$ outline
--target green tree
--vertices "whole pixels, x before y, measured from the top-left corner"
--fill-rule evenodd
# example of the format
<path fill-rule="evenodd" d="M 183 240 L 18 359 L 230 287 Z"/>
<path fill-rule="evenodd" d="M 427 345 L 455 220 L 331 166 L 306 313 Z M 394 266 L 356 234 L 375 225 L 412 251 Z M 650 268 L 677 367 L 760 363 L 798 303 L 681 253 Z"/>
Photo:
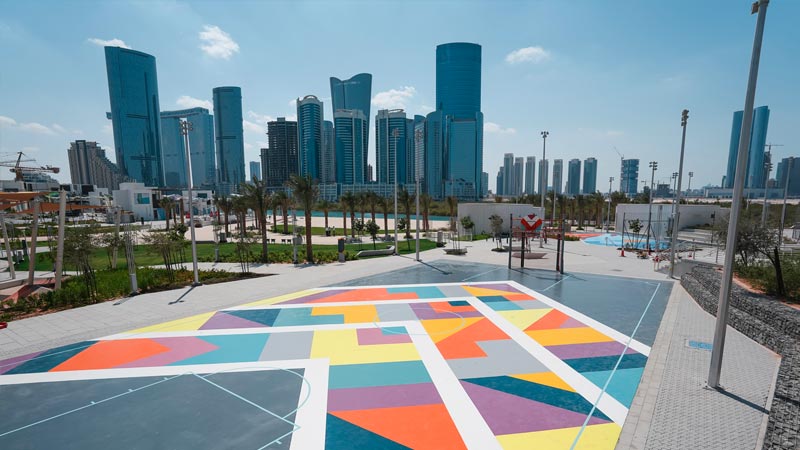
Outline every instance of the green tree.
<path fill-rule="evenodd" d="M 426 193 L 420 195 L 420 202 L 421 212 L 423 219 L 423 228 L 426 232 L 429 231 L 429 216 L 432 200 L 432 198 Z"/>
<path fill-rule="evenodd" d="M 389 237 L 388 236 L 389 229 L 388 228 L 388 217 L 389 213 L 392 203 L 388 198 L 384 197 L 380 197 L 379 204 L 384 220 L 384 224 L 385 236 Z"/>
<path fill-rule="evenodd" d="M 283 189 L 274 193 L 273 196 L 273 204 L 276 208 L 280 208 L 283 222 L 283 234 L 288 234 L 288 212 L 291 207 L 292 202 L 290 197 Z"/>
<path fill-rule="evenodd" d="M 96 244 L 93 239 L 93 235 L 97 230 L 95 226 L 88 226 L 86 227 L 69 227 L 65 229 L 64 250 L 65 259 L 81 274 L 86 292 L 87 297 L 93 300 L 97 298 L 97 288 L 95 272 L 91 264 L 91 257 L 95 250 Z M 152 234 L 162 234 L 157 232 Z"/>
<path fill-rule="evenodd" d="M 267 231 L 266 214 L 271 201 L 269 192 L 267 190 L 266 182 L 254 177 L 253 182 L 241 184 L 241 189 L 242 195 L 254 211 L 260 234 L 262 251 L 261 252 L 261 263 L 269 263 L 268 240 Z"/>
<path fill-rule="evenodd" d="M 172 218 L 175 206 L 175 201 L 170 197 L 165 196 L 160 199 L 159 203 L 165 213 L 166 225 L 166 230 L 169 230 L 170 223 L 170 219 Z"/>
<path fill-rule="evenodd" d="M 365 194 L 367 195 L 366 200 L 371 216 L 371 220 L 375 222 L 376 207 L 380 199 L 376 192 L 372 191 L 369 191 Z"/>
<path fill-rule="evenodd" d="M 409 193 L 403 186 L 398 193 L 398 202 L 402 205 L 405 216 L 405 219 L 407 226 L 405 230 L 405 239 L 411 239 L 410 228 L 411 220 L 410 222 L 411 208 L 415 201 L 415 195 Z"/>
<path fill-rule="evenodd" d="M 218 211 L 223 213 L 224 218 L 225 232 L 226 236 L 229 235 L 229 217 L 231 213 L 232 207 L 231 199 L 224 195 L 220 196 L 215 196 L 214 201 Z"/>
<path fill-rule="evenodd" d="M 342 197 L 342 199 L 345 203 L 350 213 L 351 224 L 355 224 L 357 197 L 351 192 L 346 192 Z M 351 237 L 355 238 L 355 230 L 351 228 Z"/>
<path fill-rule="evenodd" d="M 343 235 L 346 239 L 348 233 L 347 232 L 347 228 L 348 206 L 348 202 L 346 196 L 351 193 L 347 192 L 339 198 L 339 205 L 342 212 L 343 226 Z"/>
<path fill-rule="evenodd" d="M 329 215 L 330 210 L 333 208 L 333 204 L 329 201 L 324 199 L 318 203 L 317 208 L 323 212 L 324 216 L 324 225 L 327 230 L 329 227 L 328 223 Z"/>
<path fill-rule="evenodd" d="M 503 219 L 498 215 L 493 213 L 489 218 L 491 228 L 496 245 L 496 249 L 501 247 L 501 241 L 500 236 L 501 238 Z"/>
<path fill-rule="evenodd" d="M 317 183 L 309 176 L 292 175 L 289 181 L 289 186 L 291 187 L 296 203 L 304 210 L 305 222 L 306 248 L 306 259 L 309 264 L 314 262 L 312 242 L 312 210 L 319 194 L 319 189 Z"/>
<path fill-rule="evenodd" d="M 472 231 L 475 225 L 473 221 L 470 216 L 465 216 L 460 219 L 460 221 L 462 226 L 465 230 L 466 231 L 470 233 L 471 241 L 472 239 Z"/>
<path fill-rule="evenodd" d="M 377 233 L 381 230 L 378 224 L 373 220 L 369 220 L 366 225 L 366 229 L 369 234 L 371 237 L 373 244 L 373 248 L 375 251 L 376 247 L 376 246 L 375 242 L 377 237 Z"/>
<path fill-rule="evenodd" d="M 446 196 L 446 202 L 450 219 L 450 227 L 451 231 L 456 231 L 456 226 L 455 219 L 457 211 L 458 199 L 454 196 Z"/>

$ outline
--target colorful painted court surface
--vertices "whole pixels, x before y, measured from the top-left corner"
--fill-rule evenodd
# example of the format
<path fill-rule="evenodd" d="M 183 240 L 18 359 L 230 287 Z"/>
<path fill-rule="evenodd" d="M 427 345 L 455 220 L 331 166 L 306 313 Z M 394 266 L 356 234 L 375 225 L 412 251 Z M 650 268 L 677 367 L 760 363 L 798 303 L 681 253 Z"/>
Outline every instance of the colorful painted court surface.
<path fill-rule="evenodd" d="M 512 281 L 330 288 L 312 289 L 0 362 L 0 449 L 29 448 L 178 448 L 329 449 L 614 449 L 651 349 L 646 345 L 545 296 Z"/>

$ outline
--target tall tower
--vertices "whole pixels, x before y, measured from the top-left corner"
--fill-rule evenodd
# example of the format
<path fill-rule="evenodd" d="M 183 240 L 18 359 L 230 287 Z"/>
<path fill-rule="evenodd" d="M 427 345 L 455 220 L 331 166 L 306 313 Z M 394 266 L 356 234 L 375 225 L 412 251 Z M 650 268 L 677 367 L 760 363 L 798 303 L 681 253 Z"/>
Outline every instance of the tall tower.
<path fill-rule="evenodd" d="M 295 175 L 299 173 L 298 140 L 298 123 L 294 121 L 287 121 L 283 116 L 274 121 L 268 122 L 268 141 L 269 147 L 266 153 L 266 176 L 265 180 L 268 186 L 277 188 L 284 187 L 291 175 Z"/>
<path fill-rule="evenodd" d="M 297 100 L 298 155 L 299 159 L 298 169 L 301 176 L 309 176 L 315 180 L 320 180 L 322 175 L 323 131 L 323 103 L 315 96 L 309 95 Z"/>
<path fill-rule="evenodd" d="M 621 163 L 620 184 L 620 191 L 630 197 L 636 195 L 638 192 L 638 183 L 639 159 L 622 159 Z"/>
<path fill-rule="evenodd" d="M 549 164 L 547 159 L 543 159 L 539 161 L 539 193 L 547 192 L 548 184 L 548 174 Z"/>
<path fill-rule="evenodd" d="M 522 194 L 524 185 L 524 158 L 520 157 L 516 157 L 514 160 L 514 195 L 519 196 Z"/>
<path fill-rule="evenodd" d="M 745 188 L 763 188 L 765 183 L 764 159 L 766 139 L 770 112 L 768 105 L 754 108 L 751 138 L 750 140 L 745 182 Z M 743 111 L 735 111 L 733 117 L 729 154 L 724 188 L 733 188 L 737 163 L 739 143 L 742 129 Z"/>
<path fill-rule="evenodd" d="M 525 185 L 524 190 L 525 194 L 532 195 L 535 193 L 535 177 L 536 163 L 535 165 L 536 158 L 532 156 L 527 156 L 525 164 Z"/>
<path fill-rule="evenodd" d="M 566 194 L 572 196 L 580 194 L 581 161 L 576 158 L 569 161 L 568 166 L 568 174 Z"/>
<path fill-rule="evenodd" d="M 156 64 L 155 57 L 138 51 L 117 47 L 105 47 L 105 52 L 112 123 L 117 164 L 123 175 L 149 186 L 164 186 L 164 177 L 162 162 L 161 127 Z"/>
<path fill-rule="evenodd" d="M 595 193 L 597 190 L 596 186 L 597 178 L 597 159 L 591 157 L 584 160 L 583 177 L 583 193 L 587 195 Z"/>
<path fill-rule="evenodd" d="M 557 195 L 561 195 L 563 190 L 563 159 L 555 159 L 553 167 L 553 190 Z"/>
<path fill-rule="evenodd" d="M 335 139 L 333 122 L 325 120 L 323 123 L 323 140 L 321 160 L 321 167 L 320 182 L 323 184 L 327 184 L 336 182 L 335 163 Z"/>
<path fill-rule="evenodd" d="M 515 195 L 515 187 L 514 158 L 514 153 L 505 153 L 503 160 L 503 195 L 510 196 Z"/>
<path fill-rule="evenodd" d="M 336 179 L 339 184 L 362 184 L 368 181 L 368 166 L 364 164 L 367 145 L 367 134 L 365 126 L 367 119 L 360 110 L 353 110 L 339 109 L 334 112 L 334 123 L 336 162 Z"/>
<path fill-rule="evenodd" d="M 361 132 L 365 138 L 362 159 L 359 163 L 364 167 L 358 170 L 366 175 L 367 170 L 369 149 L 368 150 L 371 95 L 372 75 L 368 73 L 360 73 L 346 80 L 342 80 L 335 77 L 330 78 L 332 104 L 332 108 L 334 115 L 339 110 L 356 110 L 361 112 L 365 119 L 361 123 L 363 129 Z"/>
<path fill-rule="evenodd" d="M 214 187 L 216 180 L 215 147 L 213 117 L 207 109 L 198 107 L 182 110 L 161 112 L 162 132 L 163 161 L 165 177 L 165 185 L 171 187 L 186 187 L 188 176 L 186 172 L 186 156 L 184 140 L 181 132 L 180 123 L 183 118 L 192 123 L 192 128 L 188 133 L 191 154 L 190 157 L 193 186 Z"/>
<path fill-rule="evenodd" d="M 242 104 L 241 88 L 237 87 L 218 87 L 213 89 L 214 122 L 215 128 L 216 151 L 218 164 L 217 171 L 217 183 L 219 191 L 226 194 L 238 192 L 241 184 L 247 180 L 245 171 L 243 129 Z"/>
<path fill-rule="evenodd" d="M 397 175 L 398 184 L 406 184 L 410 178 L 413 182 L 413 174 L 408 173 L 407 161 L 408 131 L 406 115 L 402 109 L 394 110 L 379 110 L 376 119 L 376 147 L 377 153 L 376 166 L 378 183 L 395 184 L 395 172 Z"/>

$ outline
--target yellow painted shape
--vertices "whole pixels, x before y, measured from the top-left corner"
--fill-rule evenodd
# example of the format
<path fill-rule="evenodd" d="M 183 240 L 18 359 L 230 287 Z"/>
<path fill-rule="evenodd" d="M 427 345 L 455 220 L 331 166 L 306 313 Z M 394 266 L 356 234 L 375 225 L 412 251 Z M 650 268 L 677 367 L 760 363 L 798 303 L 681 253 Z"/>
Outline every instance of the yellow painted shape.
<path fill-rule="evenodd" d="M 517 310 L 501 311 L 496 311 L 502 316 L 516 327 L 522 330 L 524 330 L 540 319 L 552 310 L 552 308 L 542 308 L 540 309 Z"/>
<path fill-rule="evenodd" d="M 344 316 L 344 323 L 370 323 L 378 321 L 378 315 L 376 307 L 373 305 L 356 305 L 352 306 L 323 306 L 313 307 L 311 314 L 312 316 L 335 315 L 340 314 Z"/>
<path fill-rule="evenodd" d="M 210 312 L 184 318 L 138 329 L 128 332 L 129 334 L 133 334 L 153 332 L 184 331 L 193 331 L 197 330 L 207 322 L 216 312 Z"/>
<path fill-rule="evenodd" d="M 598 331 L 589 327 L 583 327 L 579 328 L 571 328 L 540 330 L 526 331 L 526 333 L 540 344 L 544 346 L 606 342 L 613 341 L 613 339 Z"/>
<path fill-rule="evenodd" d="M 550 430 L 496 436 L 504 450 L 557 450 L 570 449 L 579 432 L 581 427 L 574 427 Z M 612 422 L 604 424 L 588 425 L 584 430 L 575 448 L 577 450 L 613 450 L 617 443 L 621 430 L 620 426 Z"/>
<path fill-rule="evenodd" d="M 363 364 L 370 363 L 395 362 L 419 360 L 420 357 L 413 343 L 382 344 L 358 346 L 357 329 L 345 329 L 343 330 L 315 330 L 313 338 L 311 352 L 311 358 L 329 358 L 331 365 Z"/>
<path fill-rule="evenodd" d="M 482 317 L 470 317 L 468 318 L 455 318 L 439 319 L 421 320 L 420 322 L 434 343 L 437 343 L 482 319 Z"/>
<path fill-rule="evenodd" d="M 511 376 L 515 378 L 532 382 L 556 388 L 572 392 L 576 392 L 575 390 L 556 374 L 552 372 L 542 372 L 540 373 L 516 374 Z"/>
<path fill-rule="evenodd" d="M 519 294 L 516 292 L 512 292 L 474 286 L 463 285 L 462 287 L 468 292 L 474 296 L 501 296 Z"/>
<path fill-rule="evenodd" d="M 271 305 L 281 302 L 291 300 L 305 296 L 315 294 L 324 291 L 324 289 L 309 289 L 300 291 L 269 298 L 245 304 L 244 306 Z"/>

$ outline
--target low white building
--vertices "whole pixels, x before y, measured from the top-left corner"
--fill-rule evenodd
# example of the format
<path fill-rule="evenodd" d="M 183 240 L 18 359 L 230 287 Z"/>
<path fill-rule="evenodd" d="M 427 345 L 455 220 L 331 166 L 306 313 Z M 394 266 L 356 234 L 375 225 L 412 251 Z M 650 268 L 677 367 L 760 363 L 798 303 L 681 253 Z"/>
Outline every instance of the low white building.
<path fill-rule="evenodd" d="M 542 209 L 529 204 L 480 202 L 478 203 L 458 203 L 458 226 L 461 227 L 460 222 L 462 217 L 469 216 L 475 225 L 473 230 L 474 234 L 483 233 L 491 234 L 492 230 L 489 217 L 496 214 L 503 219 L 502 228 L 502 232 L 508 232 L 510 219 L 511 214 L 516 219 L 532 214 L 541 217 L 541 213 Z"/>
<path fill-rule="evenodd" d="M 129 183 L 120 183 L 120 190 L 114 190 L 112 194 L 114 205 L 120 207 L 125 211 L 130 211 L 133 215 L 135 220 L 139 220 L 142 218 L 149 221 L 157 218 L 154 210 L 155 192 L 155 188 L 146 186 L 142 183 L 131 182 Z"/>
<path fill-rule="evenodd" d="M 631 232 L 630 225 L 631 221 L 638 219 L 642 226 L 641 233 L 646 233 L 648 221 L 652 224 L 652 234 L 658 237 L 668 237 L 673 221 L 673 203 L 652 204 L 652 214 L 648 204 L 621 204 L 616 206 L 615 221 L 615 232 L 622 232 L 624 221 L 625 232 Z M 706 204 L 692 205 L 682 204 L 679 209 L 680 213 L 679 229 L 683 229 L 707 225 L 713 225 L 719 221 L 728 217 L 731 209 L 716 205 Z"/>

